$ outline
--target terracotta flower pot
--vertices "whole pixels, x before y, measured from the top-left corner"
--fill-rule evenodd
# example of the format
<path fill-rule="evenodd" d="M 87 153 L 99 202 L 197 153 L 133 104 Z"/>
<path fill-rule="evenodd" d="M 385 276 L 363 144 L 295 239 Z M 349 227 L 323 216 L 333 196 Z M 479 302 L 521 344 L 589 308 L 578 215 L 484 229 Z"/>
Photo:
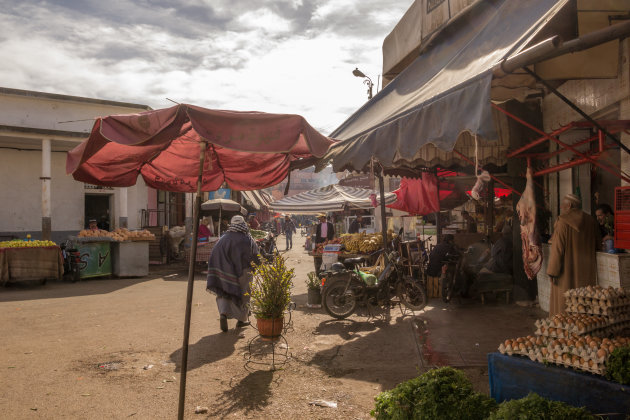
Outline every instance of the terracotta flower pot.
<path fill-rule="evenodd" d="M 260 335 L 263 340 L 268 341 L 275 341 L 279 338 L 282 333 L 284 326 L 284 319 L 282 316 L 281 318 L 267 319 L 263 319 L 257 318 L 257 327 Z"/>

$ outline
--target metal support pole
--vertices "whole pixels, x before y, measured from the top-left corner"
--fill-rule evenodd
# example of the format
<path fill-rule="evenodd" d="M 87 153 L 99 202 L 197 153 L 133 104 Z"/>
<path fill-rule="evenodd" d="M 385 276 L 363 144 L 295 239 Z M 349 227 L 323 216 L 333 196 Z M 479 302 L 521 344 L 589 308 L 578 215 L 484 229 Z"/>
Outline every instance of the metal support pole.
<path fill-rule="evenodd" d="M 590 122 L 614 142 L 620 146 L 625 152 L 630 154 L 630 148 L 629 148 L 613 136 L 602 126 L 587 114 L 580 108 L 575 104 L 563 95 L 552 86 L 534 72 L 528 68 L 524 66 L 523 70 L 527 73 L 533 77 L 539 82 L 545 86 L 551 92 L 568 105 L 575 111 L 588 121 Z"/>
<path fill-rule="evenodd" d="M 617 173 L 607 166 L 603 165 L 595 159 L 581 152 L 574 147 L 546 133 L 538 128 L 515 116 L 495 104 L 491 104 L 492 107 L 507 115 L 514 120 L 536 132 L 544 136 L 551 141 L 571 151 L 575 154 L 587 160 L 594 165 L 618 177 L 627 182 L 630 182 L 630 178 L 625 176 L 620 173 Z"/>
<path fill-rule="evenodd" d="M 41 177 L 42 195 L 42 240 L 51 240 L 51 158 L 51 139 L 42 139 L 42 173 Z"/>
<path fill-rule="evenodd" d="M 196 240 L 198 232 L 201 201 L 201 194 L 203 170 L 206 151 L 206 141 L 200 142 L 200 156 L 199 171 L 197 183 L 197 191 L 193 213 L 193 239 L 191 247 L 190 255 L 188 279 L 184 331 L 182 349 L 180 383 L 178 409 L 178 420 L 184 420 L 185 395 L 186 387 L 187 365 L 189 338 L 194 279 L 194 268 L 196 260 L 197 240 Z"/>
<path fill-rule="evenodd" d="M 376 174 L 379 180 L 380 200 L 381 220 L 384 249 L 387 251 L 389 247 L 387 236 L 387 224 L 385 210 L 386 212 L 385 204 L 385 200 L 384 179 L 383 175 L 382 170 Z"/>

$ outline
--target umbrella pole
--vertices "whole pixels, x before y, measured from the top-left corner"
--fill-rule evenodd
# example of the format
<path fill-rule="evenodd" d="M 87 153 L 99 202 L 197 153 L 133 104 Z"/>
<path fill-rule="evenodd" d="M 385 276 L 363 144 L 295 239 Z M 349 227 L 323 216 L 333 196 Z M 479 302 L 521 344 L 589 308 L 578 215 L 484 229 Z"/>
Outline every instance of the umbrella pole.
<path fill-rule="evenodd" d="M 385 209 L 385 198 L 384 183 L 384 179 L 382 171 L 376 175 L 379 180 L 380 204 L 381 216 L 382 232 L 384 249 L 387 251 L 388 248 L 387 225 Z"/>
<path fill-rule="evenodd" d="M 205 157 L 206 142 L 201 142 L 200 147 L 200 154 L 199 173 L 197 183 L 197 191 L 193 211 L 193 233 L 189 265 L 186 305 L 184 332 L 182 348 L 180 382 L 178 409 L 178 420 L 184 420 L 184 414 L 186 383 L 188 350 L 192 302 L 194 281 L 194 267 L 196 262 L 197 240 L 199 225 L 199 218 L 201 203 L 202 176 Z"/>

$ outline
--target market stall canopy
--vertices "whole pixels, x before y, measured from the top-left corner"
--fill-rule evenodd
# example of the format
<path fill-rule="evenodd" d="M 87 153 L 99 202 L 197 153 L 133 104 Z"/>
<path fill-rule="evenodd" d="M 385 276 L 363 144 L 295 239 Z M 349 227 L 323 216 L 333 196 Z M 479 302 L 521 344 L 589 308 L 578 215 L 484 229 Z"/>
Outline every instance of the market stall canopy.
<path fill-rule="evenodd" d="M 376 191 L 367 189 L 343 186 L 336 184 L 297 194 L 271 203 L 270 207 L 273 211 L 295 214 L 313 214 L 330 211 L 341 211 L 347 208 L 357 208 L 365 209 L 374 207 L 374 203 L 373 198 L 378 195 Z M 386 204 L 391 204 L 396 200 L 396 196 L 392 193 L 386 193 L 385 198 Z"/>
<path fill-rule="evenodd" d="M 502 60 L 521 51 L 541 30 L 549 20 L 564 7 L 568 0 L 532 0 L 526 1 L 489 0 L 478 2 L 438 34 L 432 41 L 432 45 L 389 84 L 334 131 L 330 136 L 341 141 L 333 146 L 319 163 L 318 168 L 331 162 L 335 172 L 346 170 L 364 171 L 373 157 L 385 168 L 441 165 L 447 167 L 459 162 L 457 153 L 451 153 L 459 140 L 467 150 L 459 150 L 465 155 L 474 159 L 476 144 L 478 162 L 483 165 L 488 163 L 505 164 L 505 145 L 500 145 L 490 104 L 493 67 Z"/>
<path fill-rule="evenodd" d="M 142 176 L 148 186 L 161 190 L 194 193 L 199 172 L 200 144 L 206 142 L 202 182 L 202 191 L 215 191 L 225 182 L 231 188 L 237 190 L 254 190 L 276 185 L 286 178 L 294 163 L 306 158 L 323 156 L 334 141 L 314 130 L 300 115 L 214 110 L 183 104 L 169 108 L 126 115 L 115 115 L 97 119 L 89 138 L 68 153 L 66 169 L 76 180 L 92 184 L 115 187 L 127 187 L 135 184 L 138 176 Z"/>
<path fill-rule="evenodd" d="M 424 173 L 421 178 L 401 178 L 400 188 L 392 192 L 398 199 L 392 204 L 387 205 L 387 207 L 398 210 L 407 212 L 413 215 L 426 215 L 441 210 L 452 209 L 470 200 L 459 187 L 455 184 L 437 177 L 433 174 L 429 173 Z"/>
<path fill-rule="evenodd" d="M 264 208 L 268 208 L 270 204 L 273 200 L 269 194 L 264 191 L 259 191 L 253 190 L 255 191 L 242 191 L 242 195 L 251 202 L 253 207 L 257 210 L 263 209 Z"/>

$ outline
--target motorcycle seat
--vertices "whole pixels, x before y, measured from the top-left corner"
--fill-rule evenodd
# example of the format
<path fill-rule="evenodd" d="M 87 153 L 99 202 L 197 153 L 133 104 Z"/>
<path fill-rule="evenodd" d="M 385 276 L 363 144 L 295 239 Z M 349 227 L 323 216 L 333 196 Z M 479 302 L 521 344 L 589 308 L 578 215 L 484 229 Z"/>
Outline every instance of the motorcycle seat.
<path fill-rule="evenodd" d="M 348 258 L 343 261 L 343 264 L 348 268 L 354 268 L 355 266 L 360 264 L 364 261 L 362 257 L 359 257 L 355 258 Z"/>

